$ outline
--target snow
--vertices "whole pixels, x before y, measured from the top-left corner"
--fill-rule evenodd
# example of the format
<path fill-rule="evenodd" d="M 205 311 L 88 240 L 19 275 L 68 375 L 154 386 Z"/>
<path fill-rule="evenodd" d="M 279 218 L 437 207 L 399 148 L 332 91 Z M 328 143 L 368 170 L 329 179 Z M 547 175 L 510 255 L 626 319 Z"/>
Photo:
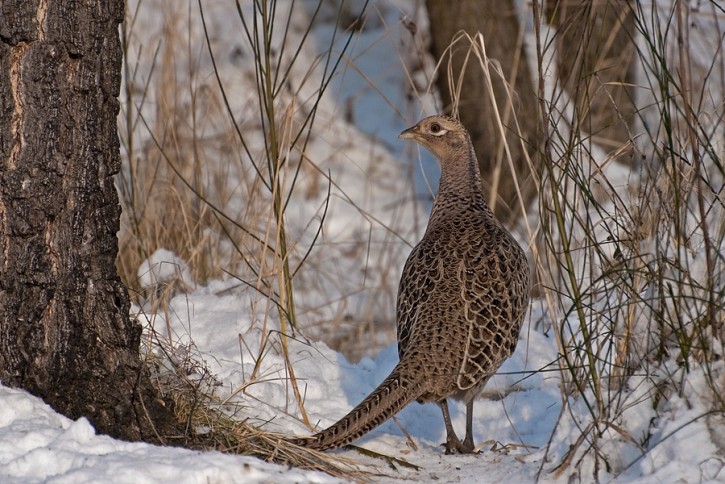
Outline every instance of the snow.
<path fill-rule="evenodd" d="M 545 457 L 548 444 L 550 461 L 558 462 L 576 436 L 585 412 L 581 401 L 569 401 L 570 409 L 562 409 L 559 373 L 548 365 L 557 358 L 556 341 L 528 324 L 515 354 L 504 364 L 475 405 L 474 433 L 483 453 L 473 456 L 444 456 L 441 448 L 446 433 L 437 406 L 413 404 L 356 443 L 360 446 L 419 465 L 419 470 L 400 468 L 393 470 L 352 450 L 336 451 L 382 473 L 374 481 L 390 482 L 407 477 L 422 482 L 521 482 L 566 480 L 568 475 L 557 476 Z M 0 386 L 0 483 L 65 482 L 193 483 L 218 482 L 336 482 L 331 476 L 263 462 L 255 458 L 123 442 L 97 434 L 85 418 L 73 421 L 56 413 L 42 401 L 22 391 Z M 216 282 L 207 287 L 174 297 L 167 313 L 171 316 L 138 314 L 151 328 L 170 331 L 161 337 L 173 340 L 177 348 L 201 362 L 221 382 L 215 396 L 243 406 L 243 415 L 262 428 L 301 436 L 310 432 L 301 424 L 281 355 L 263 348 L 275 343 L 251 317 L 249 301 L 227 292 L 230 282 Z M 621 457 L 624 482 L 686 482 L 724 479 L 723 462 L 711 439 L 704 413 L 704 373 L 692 372 L 686 399 L 674 396 L 668 400 L 669 408 L 650 439 L 656 443 L 643 458 L 632 444 Z M 290 352 L 311 420 L 321 428 L 334 422 L 365 396 L 386 376 L 398 359 L 395 345 L 390 345 L 374 357 L 352 364 L 323 344 L 290 340 Z M 466 409 L 456 401 L 450 407 L 455 428 L 463 430 Z M 636 405 L 629 419 L 649 420 L 653 415 L 639 413 L 648 405 Z M 535 302 L 530 321 L 536 321 L 545 309 Z M 268 321 L 267 332 L 277 329 L 274 322 Z M 255 372 L 255 360 L 263 353 L 261 364 Z M 410 434 L 416 447 L 412 447 L 405 434 Z M 558 421 L 557 434 L 551 435 Z"/>
<path fill-rule="evenodd" d="M 170 482 L 183 483 L 282 482 L 335 482 L 332 478 L 323 474 L 269 464 L 253 458 L 227 455 L 217 452 L 197 452 L 178 448 L 158 447 L 143 443 L 128 443 L 97 434 L 86 418 L 73 421 L 56 413 L 46 404 L 22 391 L 0 386 L 0 465 L 0 482 L 5 484 L 60 483 L 74 484 L 107 482 L 135 484 Z"/>
<path fill-rule="evenodd" d="M 362 73 L 347 67 L 323 100 L 318 126 L 324 135 L 312 139 L 307 152 L 323 172 L 330 171 L 336 184 L 318 251 L 307 261 L 319 270 L 313 274 L 300 274 L 303 290 L 298 301 L 306 321 L 333 319 L 340 313 L 359 314 L 371 306 L 373 317 L 391 320 L 397 276 L 411 244 L 420 236 L 427 208 L 402 194 L 429 195 L 436 182 L 436 169 L 427 154 L 410 152 L 410 147 L 396 140 L 397 133 L 424 113 L 429 115 L 435 102 L 424 73 L 432 70 L 431 63 L 398 19 L 414 20 L 420 33 L 428 29 L 420 2 L 374 1 L 370 27 L 355 39 L 350 57 Z M 475 405 L 474 434 L 482 453 L 471 456 L 445 456 L 441 447 L 446 432 L 437 406 L 412 404 L 355 444 L 410 462 L 420 469 L 394 468 L 351 450 L 334 451 L 375 470 L 374 482 L 391 482 L 405 479 L 423 482 L 562 482 L 591 480 L 596 463 L 588 457 L 579 470 L 561 464 L 589 420 L 585 400 L 565 396 L 561 388 L 570 382 L 556 367 L 561 351 L 549 319 L 549 307 L 543 300 L 534 300 L 515 354 L 504 364 Z M 170 288 L 168 304 L 160 311 L 152 303 L 133 308 L 133 315 L 146 326 L 146 349 L 153 334 L 173 348 L 179 361 L 191 361 L 215 377 L 215 396 L 236 408 L 255 426 L 292 435 L 307 435 L 280 349 L 277 314 L 259 294 L 239 287 L 235 279 L 211 281 L 203 285 L 193 280 L 187 261 L 167 249 L 159 249 L 138 267 L 139 284 L 144 289 Z M 326 474 L 276 465 L 249 457 L 123 442 L 97 434 L 86 419 L 71 421 L 28 393 L 0 385 L 0 483 L 75 483 L 92 482 L 137 483 L 338 482 Z M 599 479 L 623 482 L 725 482 L 721 417 L 711 414 L 706 371 L 722 376 L 725 366 L 722 361 L 685 373 L 676 361 L 629 380 L 622 394 L 622 412 L 601 428 L 600 449 L 613 467 L 599 470 Z M 334 423 L 378 385 L 397 362 L 397 348 L 389 342 L 373 357 L 365 356 L 354 364 L 315 338 L 328 329 L 310 327 L 288 343 L 305 410 L 318 430 Z M 250 78 L 238 75 L 245 53 L 225 36 L 240 29 L 234 9 L 220 1 L 206 1 L 205 6 L 218 59 L 229 60 L 220 72 L 241 120 L 257 105 L 250 103 Z M 168 19 L 163 16 L 171 3 L 164 0 L 146 0 L 138 17 L 138 30 L 144 33 L 132 56 L 151 56 Z M 299 243 L 307 242 L 324 197 L 303 183 L 299 191 L 289 209 L 288 218 Z M 683 381 L 682 393 L 663 399 L 657 394 L 656 379 L 666 377 Z M 211 82 L 211 67 L 200 42 L 192 55 L 202 77 L 194 83 Z M 454 425 L 460 434 L 465 424 L 465 408 L 456 401 L 450 405 Z M 611 171 L 604 174 L 617 185 L 627 185 L 627 172 Z M 371 254 L 351 249 L 359 239 L 371 240 Z M 406 101 L 410 88 L 405 75 L 418 87 L 415 104 Z M 331 32 L 323 27 L 315 32 L 316 42 L 322 46 Z M 200 25 L 189 20 L 188 35 L 200 39 Z M 374 267 L 386 267 L 391 281 L 378 280 Z M 155 110 L 153 102 L 144 117 L 153 126 Z M 149 64 L 140 63 L 139 78 L 149 75 Z M 243 201 L 231 200 L 229 207 L 243 211 Z M 179 76 L 191 70 L 180 57 Z M 390 243 L 390 226 L 398 233 L 397 244 Z M 303 51 L 303 58 L 314 59 L 315 51 Z M 387 253 L 374 253 L 385 241 Z M 400 162 L 407 156 L 419 162 Z M 368 269 L 369 258 L 377 262 Z"/>
<path fill-rule="evenodd" d="M 172 283 L 174 280 L 191 281 L 191 275 L 187 263 L 172 252 L 165 249 L 158 249 L 147 259 L 142 263 L 138 270 L 138 277 L 139 285 L 145 289 L 153 288 L 160 285 Z"/>

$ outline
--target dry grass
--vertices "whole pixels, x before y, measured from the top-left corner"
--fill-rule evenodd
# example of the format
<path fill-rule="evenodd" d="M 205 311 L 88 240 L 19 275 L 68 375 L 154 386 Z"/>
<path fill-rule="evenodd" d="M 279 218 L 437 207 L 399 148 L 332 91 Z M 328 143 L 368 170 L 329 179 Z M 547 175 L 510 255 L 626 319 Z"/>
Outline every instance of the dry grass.
<path fill-rule="evenodd" d="M 368 201 L 349 196 L 328 174 L 341 165 L 355 167 L 360 160 L 350 158 L 339 138 L 344 139 L 327 107 L 318 111 L 319 71 L 327 61 L 317 55 L 312 66 L 295 65 L 291 59 L 299 46 L 288 45 L 283 60 L 295 82 L 278 80 L 279 85 L 267 93 L 266 81 L 215 69 L 209 62 L 210 53 L 221 57 L 236 56 L 248 63 L 256 55 L 249 39 L 234 49 L 212 29 L 206 46 L 198 7 L 194 1 L 139 0 L 139 5 L 163 10 L 165 22 L 158 36 L 141 36 L 152 29 L 130 9 L 124 32 L 127 48 L 120 129 L 123 156 L 127 160 L 118 181 L 123 210 L 118 268 L 137 303 L 144 302 L 148 291 L 139 285 L 137 268 L 158 249 L 168 249 L 188 263 L 192 280 L 184 281 L 188 287 L 231 276 L 272 303 L 267 312 L 282 309 L 281 318 L 322 339 L 354 360 L 387 344 L 379 337 L 381 329 L 393 337 L 394 292 L 398 282 L 397 269 L 407 250 L 410 233 L 400 233 L 367 211 Z M 329 206 L 368 222 L 356 234 L 334 237 L 324 234 L 324 220 Z M 372 147 L 366 157 L 383 160 L 372 164 L 367 185 L 391 183 L 388 173 L 395 171 L 379 153 L 383 147 Z M 295 285 L 305 286 L 305 294 L 330 294 L 330 300 L 297 301 Z M 390 207 L 393 223 L 410 215 L 404 208 Z M 258 96 L 273 96 L 274 111 L 266 112 Z M 348 4 L 339 15 L 349 20 L 357 12 Z M 330 254 L 349 260 L 350 264 L 331 264 Z M 318 210 L 311 215 L 295 206 L 303 203 Z M 354 59 L 345 59 L 339 70 L 354 67 Z M 303 58 L 310 59 L 306 43 L 301 49 Z M 311 131 L 313 117 L 320 130 Z M 313 153 L 329 153 L 319 160 Z M 209 10 L 222 7 L 209 3 Z M 349 34 L 340 30 L 339 39 Z M 323 54 L 341 55 L 335 50 Z"/>
<path fill-rule="evenodd" d="M 725 410 L 725 392 L 720 365 L 725 308 L 724 269 L 725 224 L 722 198 L 724 149 L 722 94 L 725 90 L 721 39 L 690 35 L 688 24 L 716 19 L 723 13 L 687 10 L 680 4 L 662 15 L 669 18 L 670 31 L 663 31 L 639 2 L 632 12 L 637 47 L 637 109 L 619 107 L 607 90 L 617 84 L 602 73 L 606 66 L 594 60 L 592 70 L 572 69 L 573 78 L 539 86 L 541 133 L 545 148 L 538 160 L 528 160 L 530 174 L 517 173 L 508 147 L 504 145 L 504 167 L 495 175 L 537 179 L 539 210 L 524 207 L 519 233 L 531 241 L 532 258 L 561 354 L 561 389 L 564 412 L 573 412 L 569 402 L 583 402 L 589 414 L 578 439 L 558 464 L 560 473 L 584 469 L 592 459 L 594 472 L 619 472 L 603 436 L 614 433 L 645 453 L 650 435 L 632 434 L 625 424 L 628 409 L 647 404 L 656 417 L 668 395 L 682 393 L 688 371 L 704 370 L 714 413 Z M 260 321 L 309 319 L 306 329 L 317 329 L 334 347 L 359 356 L 368 344 L 392 337 L 391 324 L 377 316 L 392 309 L 394 300 L 373 306 L 394 292 L 398 275 L 390 271 L 391 261 L 405 256 L 407 247 L 399 241 L 409 235 L 389 230 L 384 241 L 345 241 L 351 254 L 367 254 L 365 270 L 382 274 L 370 306 L 340 309 L 322 318 L 312 308 L 300 318 L 291 281 L 301 281 L 314 291 L 325 292 L 324 276 L 343 277 L 310 253 L 329 200 L 328 189 L 336 188 L 320 161 L 306 158 L 305 146 L 315 136 L 308 122 L 310 90 L 302 97 L 284 94 L 274 100 L 275 114 L 233 113 L 222 87 L 230 83 L 200 76 L 199 60 L 206 55 L 190 43 L 190 20 L 183 6 L 168 13 L 163 42 L 144 46 L 152 67 L 143 72 L 127 61 L 121 138 L 127 162 L 119 182 L 124 211 L 119 268 L 128 286 L 142 293 L 135 276 L 140 263 L 158 248 L 168 248 L 188 262 L 195 283 L 232 276 L 261 294 Z M 288 446 L 280 437 L 242 424 L 205 389 L 179 378 L 173 388 L 180 419 L 207 430 L 210 447 L 293 463 L 348 477 L 357 471 L 349 463 Z M 284 202 L 295 188 L 320 204 L 308 232 L 291 234 L 284 227 Z M 601 131 L 589 134 L 584 128 L 602 124 L 603 115 L 595 108 L 605 98 L 612 100 L 606 110 L 631 115 L 632 133 L 642 133 L 619 141 Z M 535 1 L 534 24 L 540 35 L 535 54 L 539 78 L 548 78 L 554 68 L 556 39 L 548 34 Z M 488 79 L 504 77 L 486 55 L 484 38 L 461 35 L 453 41 L 470 45 L 470 66 L 482 69 Z M 161 309 L 180 288 L 176 285 L 150 295 L 154 309 Z M 505 112 L 497 114 L 497 125 L 502 132 L 506 117 L 516 118 L 515 91 L 511 89 Z M 260 86 L 252 78 L 247 100 L 248 105 L 259 106 Z M 414 96 L 426 97 L 416 72 L 409 75 Z M 693 58 L 695 51 L 714 44 L 712 59 Z M 124 31 L 130 45 L 136 28 L 132 11 Z M 346 199 L 373 227 L 385 225 Z M 276 128 L 275 145 L 248 133 L 269 133 Z M 292 276 L 301 261 L 312 270 Z"/>
<path fill-rule="evenodd" d="M 330 260 L 310 252 L 317 245 L 334 186 L 337 196 L 377 227 L 385 225 L 364 210 L 328 177 L 327 160 L 312 159 L 307 144 L 325 142 L 313 134 L 314 123 L 333 123 L 324 111 L 316 112 L 325 89 L 335 71 L 332 66 L 344 57 L 345 49 L 310 56 L 307 45 L 285 45 L 284 51 L 259 39 L 278 39 L 269 33 L 256 31 L 271 27 L 269 12 L 257 11 L 260 22 L 253 25 L 240 13 L 243 44 L 236 53 L 202 15 L 219 6 L 159 0 L 140 0 L 129 10 L 123 32 L 126 55 L 120 134 L 125 163 L 118 181 L 123 211 L 118 267 L 137 304 L 147 312 L 165 314 L 173 297 L 209 280 L 233 278 L 239 282 L 239 293 L 256 293 L 252 310 L 264 336 L 259 351 L 278 351 L 286 362 L 287 384 L 301 411 L 301 420 L 311 428 L 287 349 L 287 339 L 301 319 L 307 331 L 315 329 L 342 347 L 354 343 L 358 349 L 361 338 L 340 337 L 341 329 L 356 327 L 348 312 L 340 311 L 327 320 L 313 318 L 315 307 L 301 314 L 295 301 L 295 280 L 323 294 L 330 275 Z M 294 446 L 279 435 L 253 427 L 243 416 L 246 409 L 227 405 L 213 397 L 213 377 L 185 354 L 185 347 L 172 339 L 170 329 L 165 327 L 166 340 L 155 335 L 152 322 L 145 343 L 162 390 L 173 397 L 179 420 L 188 424 L 190 444 L 230 452 L 255 455 L 273 461 L 319 470 L 348 479 L 362 480 L 365 473 L 344 459 Z M 391 230 L 384 240 L 348 241 L 350 258 L 383 268 L 375 281 L 381 293 L 391 293 L 390 260 L 402 245 L 400 235 Z M 143 288 L 136 273 L 142 262 L 160 248 L 169 250 L 188 263 L 189 273 Z M 215 56 L 236 55 L 256 63 L 258 78 L 232 78 L 209 63 Z M 141 37 L 152 31 L 135 5 L 163 9 L 164 25 L 156 37 Z M 295 219 L 290 230 L 286 218 L 296 218 L 299 199 L 319 207 L 309 220 Z M 398 246 L 393 250 L 372 253 L 370 243 Z M 365 337 L 380 347 L 375 326 Z M 371 298 L 370 312 L 376 312 L 383 298 Z M 299 65 L 297 52 L 301 59 L 313 59 L 313 65 Z M 277 70 L 272 56 L 279 53 L 281 70 Z M 350 7 L 337 15 L 356 13 Z M 375 315 L 354 317 L 374 321 Z M 353 35 L 340 30 L 339 38 Z M 189 379 L 193 372 L 202 378 Z"/>
<path fill-rule="evenodd" d="M 238 153 L 229 148 L 235 144 L 235 134 L 219 95 L 200 79 L 200 69 L 185 49 L 190 49 L 189 20 L 184 18 L 182 8 L 167 8 L 165 26 L 153 45 L 143 45 L 135 36 L 137 19 L 131 11 L 124 26 L 126 56 L 124 84 L 125 98 L 122 107 L 122 121 L 119 126 L 125 165 L 118 182 L 123 210 L 118 267 L 124 282 L 135 292 L 140 291 L 136 273 L 141 263 L 160 247 L 170 250 L 188 262 L 194 281 L 201 283 L 224 276 L 224 271 L 242 265 L 243 259 L 232 243 L 249 248 L 253 256 L 259 253 L 243 228 L 225 219 L 242 220 L 253 226 L 260 223 L 259 217 L 249 217 L 262 211 L 256 203 L 239 212 L 238 199 L 254 200 L 255 182 L 251 167 L 240 162 Z M 184 71 L 182 58 L 188 64 L 185 76 L 177 74 Z"/>
<path fill-rule="evenodd" d="M 683 393 L 688 372 L 704 370 L 710 389 L 710 411 L 725 411 L 719 361 L 725 304 L 722 249 L 725 245 L 722 198 L 724 150 L 722 138 L 723 55 L 716 28 L 717 12 L 693 12 L 678 3 L 670 9 L 637 3 L 624 13 L 632 14 L 631 40 L 638 48 L 632 67 L 638 72 L 637 109 L 629 120 L 630 136 L 605 152 L 584 129 L 599 113 L 589 101 L 594 84 L 603 92 L 622 87 L 615 82 L 603 83 L 595 67 L 604 68 L 601 62 L 593 62 L 594 70 L 572 70 L 581 77 L 560 80 L 552 86 L 539 85 L 540 109 L 547 128 L 540 194 L 540 216 L 543 244 L 539 272 L 548 281 L 546 295 L 563 362 L 562 368 L 564 408 L 571 412 L 568 397 L 587 407 L 590 421 L 582 425 L 581 435 L 561 462 L 557 473 L 581 473 L 587 468 L 597 480 L 600 472 L 621 473 L 616 447 L 626 442 L 645 454 L 652 429 L 633 431 L 628 426 L 628 412 L 642 405 L 653 415 L 650 425 L 654 425 L 668 395 Z M 556 38 L 542 32 L 537 47 L 539 74 L 542 78 L 554 66 Z M 607 108 L 624 116 L 631 106 L 619 109 L 612 94 Z M 699 23 L 698 39 L 689 37 L 689 24 Z M 542 30 L 540 12 L 535 10 L 537 27 Z M 585 85 L 583 89 L 571 89 L 572 83 Z M 585 58 L 589 54 L 579 52 L 575 58 Z M 695 58 L 695 52 L 711 52 Z"/>
<path fill-rule="evenodd" d="M 152 369 L 152 376 L 163 395 L 169 395 L 172 399 L 177 420 L 186 425 L 186 435 L 169 437 L 169 442 L 183 443 L 187 447 L 253 456 L 272 462 L 307 469 L 322 471 L 334 476 L 360 482 L 369 478 L 374 468 L 361 466 L 350 459 L 297 446 L 287 440 L 285 435 L 266 430 L 258 425 L 252 425 L 245 416 L 245 409 L 238 404 L 231 404 L 214 397 L 215 390 L 220 384 L 205 366 L 201 357 L 190 348 L 180 351 L 181 347 L 170 343 L 156 333 L 147 338 L 146 349 L 148 367 Z"/>

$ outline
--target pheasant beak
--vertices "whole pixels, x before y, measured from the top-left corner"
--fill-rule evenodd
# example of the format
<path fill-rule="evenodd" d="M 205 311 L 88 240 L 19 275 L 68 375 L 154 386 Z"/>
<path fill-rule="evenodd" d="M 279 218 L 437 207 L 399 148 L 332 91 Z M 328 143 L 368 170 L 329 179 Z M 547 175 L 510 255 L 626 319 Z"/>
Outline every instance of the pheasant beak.
<path fill-rule="evenodd" d="M 405 130 L 400 133 L 399 138 L 400 139 L 414 139 L 414 140 L 418 138 L 418 125 L 416 125 L 412 127 Z"/>

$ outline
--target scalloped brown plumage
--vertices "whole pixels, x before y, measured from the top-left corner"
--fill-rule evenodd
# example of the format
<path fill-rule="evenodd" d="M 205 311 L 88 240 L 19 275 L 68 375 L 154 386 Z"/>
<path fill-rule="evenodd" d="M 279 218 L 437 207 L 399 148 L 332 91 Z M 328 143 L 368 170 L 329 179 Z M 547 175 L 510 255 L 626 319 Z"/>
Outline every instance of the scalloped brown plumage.
<path fill-rule="evenodd" d="M 382 383 L 352 411 L 330 427 L 311 437 L 293 440 L 298 444 L 321 450 L 343 446 L 361 437 L 394 415 L 412 401 L 437 403 L 441 407 L 447 432 L 446 453 L 471 453 L 474 449 L 472 430 L 473 404 L 475 398 L 488 380 L 514 351 L 529 299 L 530 275 L 526 255 L 512 236 L 494 216 L 483 197 L 479 168 L 468 132 L 456 119 L 439 115 L 428 117 L 401 133 L 400 138 L 415 140 L 435 155 L 441 164 L 441 180 L 425 235 L 408 257 L 400 281 L 397 309 L 399 363 Z M 447 398 L 463 400 L 467 407 L 466 436 L 461 443 L 452 427 L 447 404 Z"/>

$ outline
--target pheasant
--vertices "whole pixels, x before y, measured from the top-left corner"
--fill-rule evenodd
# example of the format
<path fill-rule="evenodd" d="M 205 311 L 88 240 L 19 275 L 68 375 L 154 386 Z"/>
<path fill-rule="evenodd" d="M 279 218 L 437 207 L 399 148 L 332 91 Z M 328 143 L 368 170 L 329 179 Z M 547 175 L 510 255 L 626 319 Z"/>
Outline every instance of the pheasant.
<path fill-rule="evenodd" d="M 414 140 L 429 150 L 439 160 L 441 167 L 440 183 L 425 234 L 406 260 L 400 282 L 397 303 L 397 329 L 399 362 L 385 380 L 364 400 L 338 422 L 313 436 L 295 440 L 296 444 L 319 450 L 333 449 L 348 444 L 373 430 L 413 401 L 437 403 L 441 408 L 447 434 L 445 453 L 471 453 L 475 450 L 472 428 L 474 400 L 489 379 L 514 351 L 529 299 L 530 273 L 526 255 L 514 238 L 495 217 L 483 196 L 480 171 L 469 134 L 460 122 L 450 117 L 437 115 L 426 118 L 400 134 L 400 138 Z M 449 397 L 466 403 L 466 436 L 461 442 L 453 429 L 448 407 Z"/>

